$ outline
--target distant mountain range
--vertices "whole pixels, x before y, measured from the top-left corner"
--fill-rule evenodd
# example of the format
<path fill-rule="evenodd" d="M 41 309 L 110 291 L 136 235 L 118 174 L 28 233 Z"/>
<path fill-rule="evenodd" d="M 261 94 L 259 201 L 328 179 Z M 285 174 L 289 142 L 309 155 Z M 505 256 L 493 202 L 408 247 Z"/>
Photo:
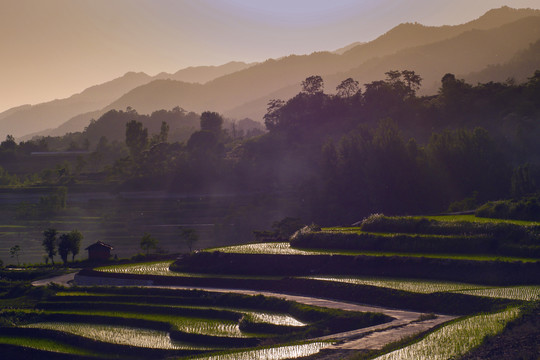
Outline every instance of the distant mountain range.
<path fill-rule="evenodd" d="M 172 79 L 176 81 L 184 81 L 194 83 L 203 83 L 218 77 L 247 68 L 252 65 L 241 62 L 231 62 L 221 66 L 211 66 L 191 67 L 180 70 L 174 74 L 162 73 L 152 77 L 144 73 L 128 72 L 123 76 L 108 82 L 90 87 L 82 92 L 65 99 L 51 101 L 35 105 L 23 105 L 0 113 L 0 136 L 5 137 L 8 133 L 18 137 L 32 133 L 43 135 L 62 135 L 68 132 L 81 131 L 95 114 L 101 114 L 100 110 L 116 100 L 129 91 L 152 81 L 162 79 Z M 72 118 L 82 118 L 82 121 L 72 121 L 72 127 L 68 124 L 61 126 Z M 65 130 L 54 131 L 59 125 Z M 90 117 L 83 114 L 88 113 Z"/>
<path fill-rule="evenodd" d="M 129 106 L 142 113 L 179 106 L 187 110 L 199 112 L 207 110 L 218 111 L 226 116 L 238 118 L 249 117 L 260 122 L 270 99 L 279 98 L 286 99 L 300 91 L 300 82 L 310 75 L 320 75 L 324 78 L 326 92 L 331 93 L 337 84 L 350 76 L 362 84 L 384 78 L 385 71 L 406 69 L 413 70 L 423 77 L 423 94 L 436 92 L 443 74 L 450 72 L 470 81 L 485 81 L 505 79 L 511 77 L 522 80 L 533 73 L 524 74 L 525 69 L 540 69 L 537 44 L 540 39 L 540 10 L 503 8 L 490 10 L 480 18 L 462 25 L 434 27 L 408 23 L 399 25 L 369 43 L 355 43 L 332 52 L 319 52 L 308 55 L 293 55 L 256 64 L 232 63 L 217 67 L 198 67 L 183 69 L 174 74 L 158 74 L 154 78 L 142 73 L 129 73 L 110 82 L 95 86 L 69 98 L 36 105 L 14 108 L 0 114 L 0 137 L 9 134 L 19 137 L 30 133 L 60 135 L 69 132 L 82 130 L 90 120 L 112 109 L 124 109 Z"/>

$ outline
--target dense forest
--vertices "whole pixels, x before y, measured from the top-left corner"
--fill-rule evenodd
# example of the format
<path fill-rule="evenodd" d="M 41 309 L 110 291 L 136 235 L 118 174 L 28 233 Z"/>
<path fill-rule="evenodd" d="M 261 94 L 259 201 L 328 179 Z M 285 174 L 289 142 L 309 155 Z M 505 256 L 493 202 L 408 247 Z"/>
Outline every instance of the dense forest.
<path fill-rule="evenodd" d="M 266 132 L 253 120 L 229 121 L 216 112 L 207 111 L 199 115 L 178 108 L 142 115 L 129 108 L 124 111 L 112 110 L 90 124 L 83 132 L 68 134 L 62 137 L 47 137 L 17 144 L 11 136 L 0 144 L 0 156 L 5 164 L 24 161 L 37 151 L 80 151 L 76 161 L 66 163 L 47 173 L 11 175 L 4 168 L 0 173 L 0 181 L 3 185 L 70 184 L 89 180 L 88 174 L 100 174 L 94 178 L 130 190 L 161 190 L 196 193 L 275 193 L 301 204 L 303 220 L 326 224 L 349 224 L 375 212 L 394 214 L 436 212 L 471 209 L 487 201 L 521 196 L 535 193 L 540 182 L 540 122 L 540 71 L 536 71 L 525 83 L 517 84 L 513 81 L 469 84 L 449 73 L 443 76 L 438 94 L 431 96 L 417 96 L 423 78 L 410 70 L 386 72 L 386 78 L 360 86 L 358 82 L 350 78 L 343 81 L 332 95 L 325 93 L 323 78 L 315 75 L 303 80 L 301 92 L 289 100 L 272 100 L 264 117 Z"/>

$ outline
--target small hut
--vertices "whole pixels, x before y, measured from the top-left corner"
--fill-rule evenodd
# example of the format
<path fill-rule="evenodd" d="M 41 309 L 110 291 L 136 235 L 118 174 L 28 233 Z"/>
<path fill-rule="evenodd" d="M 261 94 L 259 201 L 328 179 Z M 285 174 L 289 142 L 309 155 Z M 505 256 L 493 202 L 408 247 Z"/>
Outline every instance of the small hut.
<path fill-rule="evenodd" d="M 99 241 L 95 243 L 86 248 L 85 250 L 88 250 L 88 258 L 90 261 L 101 260 L 106 260 L 110 258 L 113 247 L 100 241 Z"/>

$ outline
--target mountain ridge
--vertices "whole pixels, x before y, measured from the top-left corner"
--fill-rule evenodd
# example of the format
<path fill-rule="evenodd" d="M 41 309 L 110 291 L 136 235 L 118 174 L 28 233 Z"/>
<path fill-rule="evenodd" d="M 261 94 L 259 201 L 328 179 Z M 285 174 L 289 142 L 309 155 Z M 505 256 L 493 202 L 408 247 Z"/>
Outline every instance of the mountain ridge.
<path fill-rule="evenodd" d="M 242 114 L 237 111 L 247 104 L 259 101 L 258 120 L 266 107 L 262 108 L 261 100 L 270 95 L 280 93 L 280 89 L 298 88 L 300 82 L 308 76 L 315 74 L 323 76 L 330 88 L 349 76 L 354 77 L 363 83 L 372 81 L 375 74 L 381 79 L 381 74 L 396 67 L 396 56 L 411 57 L 411 49 L 432 44 L 437 44 L 470 31 L 484 31 L 513 23 L 515 19 L 522 19 L 529 15 L 540 18 L 540 10 L 524 9 L 513 9 L 505 7 L 488 11 L 478 19 L 459 25 L 433 27 L 409 23 L 400 24 L 371 42 L 355 46 L 341 55 L 329 52 L 318 52 L 307 55 L 289 55 L 278 60 L 270 59 L 262 63 L 250 64 L 244 69 L 230 73 L 201 84 L 187 83 L 174 84 L 165 82 L 161 79 L 154 80 L 130 90 L 99 110 L 90 113 L 99 115 L 112 108 L 121 109 L 131 106 L 141 113 L 149 113 L 160 108 L 169 109 L 177 105 L 196 112 L 207 110 L 222 112 L 226 114 L 234 113 L 241 117 L 256 113 L 252 111 Z M 409 67 L 410 61 L 402 61 L 408 69 L 414 70 L 431 82 L 439 75 L 422 74 L 422 70 Z M 75 116 L 80 119 L 79 124 L 87 123 L 90 119 L 83 120 L 82 112 Z M 516 49 L 502 57 L 499 61 L 507 61 Z M 374 69 L 369 77 L 362 75 L 370 72 L 365 69 Z M 429 87 L 433 87 L 434 83 L 425 83 Z M 518 41 L 520 46 L 527 47 L 523 43 Z M 383 63 L 387 68 L 381 71 Z M 482 69 L 479 67 L 466 72 Z M 449 38 L 449 34 L 459 34 Z M 409 49 L 409 53 L 403 51 Z"/>

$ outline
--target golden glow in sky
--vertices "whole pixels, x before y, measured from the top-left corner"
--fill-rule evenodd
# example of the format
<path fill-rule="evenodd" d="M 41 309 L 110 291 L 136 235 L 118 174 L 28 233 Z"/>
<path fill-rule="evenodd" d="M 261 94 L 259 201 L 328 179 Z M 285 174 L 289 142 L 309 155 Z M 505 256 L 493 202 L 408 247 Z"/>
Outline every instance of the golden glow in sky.
<path fill-rule="evenodd" d="M 90 86 L 110 80 L 129 71 L 143 71 L 151 75 L 164 71 L 173 72 L 188 66 L 222 64 L 233 60 L 250 62 L 285 56 L 293 53 L 302 54 L 325 50 L 333 50 L 357 41 L 370 41 L 402 22 L 419 22 L 426 25 L 458 24 L 477 18 L 490 9 L 502 6 L 540 8 L 540 0 L 453 0 L 271 0 L 0 0 L 0 42 L 2 57 L 0 69 L 0 112 L 14 106 L 67 97 Z"/>

